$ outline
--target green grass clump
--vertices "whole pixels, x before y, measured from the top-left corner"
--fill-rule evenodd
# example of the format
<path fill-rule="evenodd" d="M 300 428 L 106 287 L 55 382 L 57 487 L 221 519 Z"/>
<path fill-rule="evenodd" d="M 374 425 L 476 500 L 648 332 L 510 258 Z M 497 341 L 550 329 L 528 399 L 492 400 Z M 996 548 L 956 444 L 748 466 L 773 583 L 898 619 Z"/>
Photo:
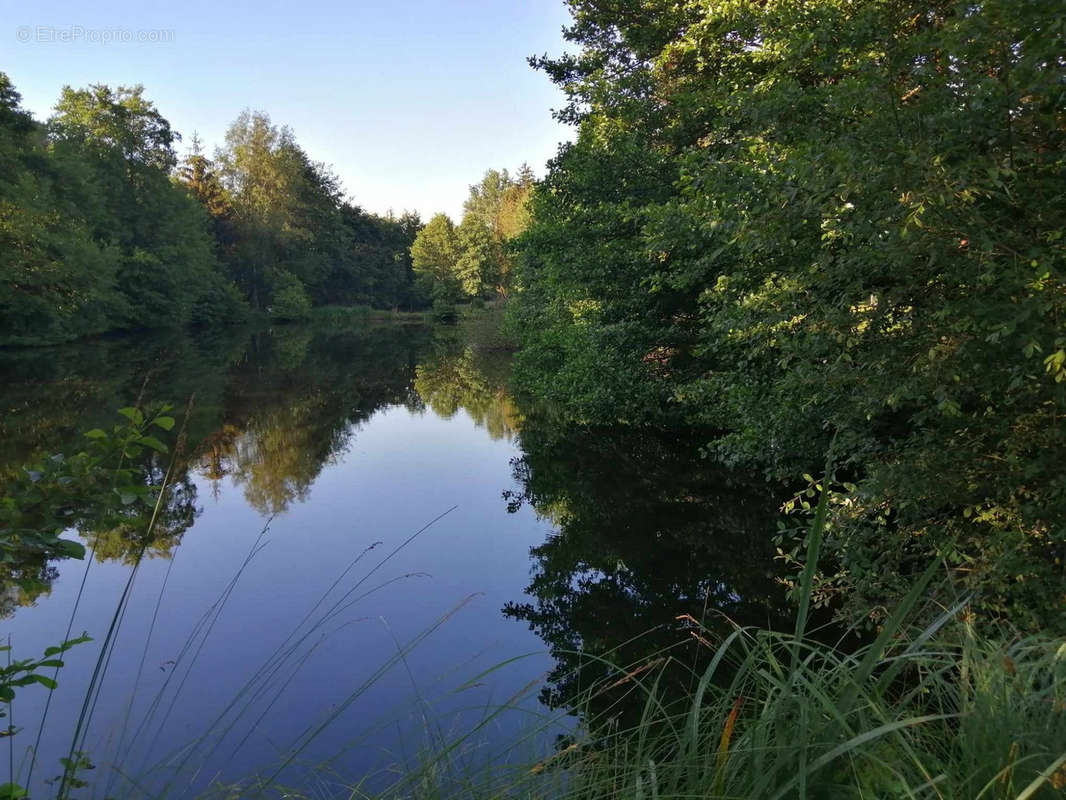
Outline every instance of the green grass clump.
<path fill-rule="evenodd" d="M 628 798 L 934 798 L 957 800 L 1058 797 L 1066 786 L 1066 642 L 1046 637 L 1013 638 L 976 629 L 965 598 L 920 629 L 906 623 L 920 613 L 938 564 L 929 567 L 875 637 L 862 645 L 825 642 L 806 631 L 811 585 L 824 525 L 824 497 L 812 527 L 796 626 L 792 632 L 736 627 L 713 642 L 709 630 L 690 616 L 679 617 L 683 635 L 708 648 L 702 669 L 682 668 L 669 649 L 629 665 L 614 665 L 609 679 L 589 689 L 578 702 L 580 731 L 557 746 L 554 753 L 523 768 L 491 768 L 473 776 L 450 773 L 448 758 L 431 759 L 396 784 L 390 797 Z M 643 710 L 638 724 L 623 728 L 617 721 L 634 702 Z"/>
<path fill-rule="evenodd" d="M 738 629 L 711 648 L 713 658 L 684 702 L 672 700 L 663 680 L 669 659 L 642 674 L 630 669 L 632 691 L 644 696 L 644 716 L 637 729 L 610 731 L 609 721 L 602 717 L 589 729 L 591 735 L 572 754 L 570 797 L 845 798 L 1018 798 L 1055 796 L 1066 783 L 1066 652 L 1060 642 L 1030 637 L 1007 644 L 979 638 L 966 622 L 934 636 L 931 629 L 901 639 L 893 635 L 849 653 L 830 645 L 763 630 Z M 693 624 L 690 634 L 702 638 L 704 630 Z"/>

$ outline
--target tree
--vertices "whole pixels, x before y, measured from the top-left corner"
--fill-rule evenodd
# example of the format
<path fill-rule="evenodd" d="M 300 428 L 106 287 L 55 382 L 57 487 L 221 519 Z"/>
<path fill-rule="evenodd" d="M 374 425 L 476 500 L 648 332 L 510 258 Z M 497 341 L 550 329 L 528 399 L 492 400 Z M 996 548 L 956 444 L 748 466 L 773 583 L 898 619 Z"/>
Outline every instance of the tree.
<path fill-rule="evenodd" d="M 436 214 L 418 233 L 410 249 L 413 270 L 435 301 L 445 303 L 451 303 L 458 299 L 460 288 L 455 269 L 459 254 L 458 235 L 454 224 L 446 214 Z"/>
<path fill-rule="evenodd" d="M 1055 108 L 1066 73 L 1055 4 L 855 3 L 832 0 L 713 4 L 626 0 L 611 4 L 577 1 L 568 37 L 581 51 L 535 62 L 569 93 L 562 118 L 578 124 L 577 142 L 563 147 L 533 197 L 533 224 L 524 237 L 517 319 L 525 340 L 517 367 L 519 383 L 583 419 L 682 422 L 711 428 L 705 451 L 722 462 L 788 480 L 818 469 L 831 445 L 843 484 L 827 545 L 838 561 L 825 581 L 852 603 L 852 615 L 889 603 L 932 556 L 946 558 L 958 580 L 981 593 L 986 612 L 1009 614 L 1017 624 L 1039 627 L 1057 614 L 1045 600 L 1066 585 L 1058 554 L 1066 544 L 1066 489 L 1054 454 L 1066 446 L 1061 418 L 1066 398 L 1066 340 L 1063 336 L 1066 203 L 1060 190 L 1065 136 Z"/>
<path fill-rule="evenodd" d="M 265 113 L 246 111 L 229 127 L 225 146 L 217 154 L 223 185 L 232 195 L 236 221 L 235 243 L 228 258 L 234 277 L 256 305 L 282 289 L 273 278 L 283 271 L 296 277 L 314 305 L 361 302 L 395 306 L 408 300 L 410 277 L 405 271 L 405 253 L 411 242 L 393 225 L 394 220 L 371 219 L 346 201 L 339 180 L 326 165 L 313 161 L 296 142 L 289 128 L 274 126 Z"/>
<path fill-rule="evenodd" d="M 531 169 L 527 164 L 523 164 L 519 171 L 517 178 L 507 187 L 503 194 L 497 216 L 498 233 L 501 241 L 505 241 L 516 238 L 528 228 L 530 222 L 529 199 L 535 183 L 535 178 Z"/>
<path fill-rule="evenodd" d="M 301 282 L 292 273 L 280 271 L 274 280 L 274 299 L 270 310 L 275 317 L 284 321 L 295 321 L 307 319 L 310 315 L 311 309 L 311 302 Z"/>
<path fill-rule="evenodd" d="M 285 179 L 277 153 L 280 145 L 293 139 L 290 130 L 273 126 L 267 114 L 245 110 L 227 130 L 224 147 L 215 152 L 222 183 L 233 199 L 236 228 L 236 240 L 228 261 L 234 279 L 249 298 L 253 307 L 259 307 L 270 298 L 269 276 L 274 267 L 281 259 L 281 232 L 285 223 Z"/>
<path fill-rule="evenodd" d="M 65 87 L 48 128 L 54 156 L 71 176 L 79 176 L 64 188 L 65 198 L 83 207 L 94 238 L 117 249 L 115 283 L 123 303 L 109 311 L 113 327 L 147 327 L 184 323 L 189 319 L 200 288 L 209 284 L 219 269 L 204 212 L 193 198 L 171 182 L 170 173 L 177 161 L 172 145 L 178 138 L 164 118 L 144 96 L 142 87 L 112 89 L 101 84 L 80 91 Z"/>
<path fill-rule="evenodd" d="M 6 75 L 0 72 L 0 344 L 60 341 L 106 329 L 106 315 L 116 299 L 112 288 L 114 268 L 108 243 L 96 240 L 82 210 L 87 207 L 68 199 L 82 180 L 81 174 L 67 170 L 49 153 L 43 129 L 19 104 L 21 98 Z"/>
<path fill-rule="evenodd" d="M 190 150 L 178 170 L 178 179 L 201 204 L 217 225 L 227 222 L 233 213 L 232 204 L 228 194 L 223 187 L 213 162 L 203 155 L 201 141 L 195 133 L 192 138 Z M 216 235 L 217 239 L 223 240 L 221 229 Z"/>
<path fill-rule="evenodd" d="M 474 297 L 481 297 L 495 291 L 502 278 L 502 263 L 504 259 L 502 244 L 493 237 L 491 230 L 481 223 L 477 217 L 467 214 L 456 230 L 456 243 L 459 254 L 454 264 L 454 274 L 465 294 Z"/>
<path fill-rule="evenodd" d="M 517 180 L 512 178 L 506 170 L 487 170 L 480 183 L 471 186 L 469 196 L 464 205 L 464 215 L 460 228 L 461 248 L 463 252 L 460 277 L 468 294 L 482 294 L 491 289 L 502 295 L 507 295 L 511 282 L 511 258 L 509 254 L 509 242 L 525 230 L 529 222 L 528 199 L 534 183 L 533 175 L 527 164 L 523 164 Z"/>
<path fill-rule="evenodd" d="M 79 145 L 95 150 L 104 158 L 116 151 L 127 163 L 141 167 L 153 167 L 167 174 L 177 165 L 173 145 L 181 137 L 172 130 L 167 120 L 158 112 L 153 103 L 145 98 L 143 86 L 111 88 L 102 84 L 94 84 L 86 89 L 75 90 L 68 86 L 64 87 L 56 107 L 52 127 L 54 136 L 60 140 L 70 140 Z"/>
<path fill-rule="evenodd" d="M 297 144 L 290 129 L 273 125 L 266 113 L 246 111 L 232 124 L 214 162 L 204 155 L 198 137 L 180 165 L 174 148 L 180 138 L 139 86 L 114 88 L 99 83 L 82 90 L 65 87 L 51 119 L 43 127 L 19 107 L 20 97 L 5 74 L 0 77 L 0 345 L 61 341 L 107 330 L 189 324 L 216 325 L 244 320 L 248 301 L 257 308 L 273 304 L 289 315 L 305 316 L 306 306 L 336 303 L 418 308 L 428 305 L 428 297 L 416 286 L 409 252 L 421 223 L 416 215 L 378 217 L 364 212 L 347 201 L 339 180 L 327 165 L 315 161 Z"/>

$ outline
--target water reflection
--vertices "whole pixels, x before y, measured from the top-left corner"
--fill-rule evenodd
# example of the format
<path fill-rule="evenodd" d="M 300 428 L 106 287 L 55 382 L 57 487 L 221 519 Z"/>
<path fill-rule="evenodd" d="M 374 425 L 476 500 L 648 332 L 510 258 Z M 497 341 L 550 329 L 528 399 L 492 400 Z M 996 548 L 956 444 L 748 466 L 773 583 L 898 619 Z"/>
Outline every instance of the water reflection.
<path fill-rule="evenodd" d="M 608 669 L 596 656 L 608 654 L 613 662 L 627 665 L 667 646 L 679 664 L 697 665 L 709 652 L 695 639 L 678 648 L 685 635 L 676 618 L 688 614 L 721 631 L 732 624 L 787 625 L 790 617 L 769 534 L 775 527 L 783 491 L 754 478 L 729 472 L 701 458 L 696 443 L 707 437 L 681 437 L 670 431 L 593 428 L 564 424 L 542 412 L 520 408 L 507 390 L 508 357 L 423 327 L 387 327 L 338 332 L 301 327 L 108 341 L 51 350 L 0 354 L 4 389 L 0 394 L 0 495 L 16 491 L 24 467 L 55 453 L 75 453 L 85 446 L 83 430 L 111 425 L 116 408 L 161 399 L 189 405 L 181 454 L 174 466 L 150 541 L 145 508 L 124 508 L 105 492 L 86 504 L 68 526 L 80 533 L 97 560 L 133 564 L 143 557 L 172 558 L 209 498 L 233 486 L 260 517 L 306 512 L 312 534 L 326 541 L 330 507 L 351 491 L 325 488 L 320 478 L 357 446 L 362 426 L 383 408 L 415 415 L 380 419 L 376 458 L 401 445 L 419 414 L 450 419 L 462 411 L 495 442 L 518 442 L 521 454 L 512 463 L 512 474 L 480 474 L 468 439 L 431 439 L 399 481 L 409 480 L 442 511 L 453 498 L 433 498 L 432 480 L 444 469 L 462 473 L 499 513 L 532 508 L 553 530 L 530 550 L 533 577 L 523 594 L 519 578 L 493 605 L 513 622 L 525 623 L 547 646 L 555 662 L 541 693 L 542 703 L 565 710 L 581 690 L 607 677 Z M 65 565 L 31 552 L 21 559 L 0 564 L 0 616 L 43 599 Z M 599 693 L 590 712 L 610 711 L 623 724 L 634 724 L 642 702 L 621 702 L 622 689 Z M 148 451 L 135 466 L 142 484 L 161 487 L 168 461 Z M 501 535 L 496 521 L 475 546 L 488 556 Z M 437 555 L 439 567 L 468 533 L 457 529 L 453 541 Z M 692 673 L 682 669 L 668 672 L 665 681 L 688 681 Z M 398 504 L 410 487 L 388 487 Z M 311 556 L 296 546 L 287 559 Z M 314 491 L 323 505 L 316 517 Z M 481 650 L 475 636 L 465 646 Z"/>
<path fill-rule="evenodd" d="M 71 508 L 58 509 L 54 500 L 31 507 L 20 499 L 18 527 L 41 529 L 52 523 L 40 515 L 69 513 L 60 527 L 79 533 L 97 560 L 133 564 L 142 557 L 170 557 L 201 509 L 194 477 L 208 477 L 215 495 L 226 477 L 242 488 L 247 502 L 264 516 L 283 512 L 294 502 L 304 501 L 315 478 L 344 452 L 355 429 L 379 409 L 399 404 L 418 410 L 422 403 L 412 386 L 419 351 L 426 350 L 433 332 L 422 328 L 375 328 L 339 333 L 303 327 L 283 327 L 262 331 L 224 331 L 198 337 L 177 333 L 132 340 L 119 338 L 57 348 L 0 353 L 4 389 L 0 396 L 0 497 L 24 497 L 30 467 L 84 451 L 84 432 L 95 427 L 110 429 L 117 408 L 160 400 L 189 402 L 180 457 L 173 466 L 157 518 L 150 527 L 151 508 L 134 508 L 117 503 L 110 485 L 82 492 Z M 60 571 L 48 555 L 28 549 L 0 563 L 0 616 L 6 616 L 46 595 Z M 168 462 L 149 450 L 138 462 L 126 465 L 139 471 L 138 483 L 162 488 Z"/>
<path fill-rule="evenodd" d="M 144 433 L 145 424 L 123 419 L 123 424 L 114 426 L 111 434 L 99 429 L 76 452 L 52 454 L 10 471 L 0 493 L 0 579 L 3 589 L 0 616 L 9 616 L 17 607 L 30 605 L 49 591 L 59 572 L 51 562 L 69 556 L 84 557 L 83 547 L 63 533 L 77 533 L 98 561 L 117 561 L 131 566 L 145 556 L 170 556 L 197 515 L 197 489 L 189 478 L 182 446 L 177 447 L 173 460 L 168 463 L 158 451 L 132 441 Z M 154 438 L 146 439 L 161 451 L 166 446 Z"/>
<path fill-rule="evenodd" d="M 504 614 L 528 624 L 548 645 L 557 663 L 540 697 L 550 707 L 562 708 L 608 676 L 609 668 L 597 657 L 605 656 L 614 664 L 631 665 L 668 647 L 677 667 L 665 674 L 664 681 L 691 682 L 692 671 L 712 655 L 707 647 L 689 635 L 677 618 L 687 614 L 703 622 L 712 631 L 728 631 L 731 625 L 788 625 L 791 616 L 775 564 L 771 540 L 782 499 L 780 488 L 730 472 L 702 458 L 696 444 L 701 437 L 679 438 L 676 432 L 567 426 L 535 414 L 525 420 L 520 438 L 524 455 L 513 464 L 522 491 L 509 497 L 513 510 L 529 503 L 556 527 L 555 533 L 531 551 L 534 575 L 526 593 L 535 599 L 507 604 Z M 644 700 L 634 694 L 629 705 L 619 699 L 632 687 L 620 686 L 614 691 L 599 692 L 588 711 L 596 715 L 609 707 L 614 721 L 636 725 Z"/>
<path fill-rule="evenodd" d="M 469 346 L 449 346 L 445 342 L 417 366 L 414 387 L 422 401 L 438 415 L 446 419 L 450 418 L 462 409 L 495 440 L 512 438 L 521 426 L 522 417 L 506 386 L 510 360 L 508 354 L 495 351 L 481 351 Z"/>
<path fill-rule="evenodd" d="M 315 744 L 317 757 L 344 752 L 343 767 L 355 776 L 379 765 L 380 747 L 346 750 L 386 713 L 406 722 L 412 678 L 421 691 L 439 685 L 447 714 L 515 695 L 547 670 L 546 655 L 523 661 L 453 698 L 448 687 L 513 655 L 538 650 L 533 635 L 501 617 L 499 608 L 522 592 L 528 549 L 544 528 L 532 513 L 509 516 L 499 494 L 512 483 L 508 467 L 520 418 L 503 386 L 508 357 L 476 350 L 437 329 L 392 326 L 342 332 L 305 327 L 105 340 L 55 349 L 0 353 L 0 497 L 19 497 L 26 468 L 59 453 L 74 456 L 91 445 L 83 432 L 120 423 L 115 409 L 173 401 L 178 425 L 159 435 L 172 446 L 169 454 L 145 451 L 127 465 L 142 488 L 166 488 L 154 526 L 141 503 L 125 507 L 110 485 L 78 495 L 78 514 L 60 523 L 94 552 L 88 565 L 35 552 L 0 565 L 0 610 L 19 653 L 39 652 L 60 640 L 71 619 L 97 641 L 70 655 L 39 751 L 48 771 L 63 753 L 116 607 L 121 621 L 88 742 L 99 782 L 120 781 L 117 772 L 150 766 L 188 744 L 292 635 L 304 644 L 262 674 L 263 687 L 236 727 L 216 730 L 226 747 L 202 746 L 195 767 L 239 778 L 277 757 L 276 738 L 305 730 L 407 642 L 448 613 L 447 632 L 404 659 L 411 672 L 384 677 L 361 699 L 367 719 L 349 719 Z M 25 721 L 41 713 L 45 693 L 38 690 L 20 708 Z M 454 505 L 459 509 L 403 548 L 410 535 Z M 394 752 L 409 740 L 397 734 L 374 739 Z M 285 731 L 257 727 L 256 719 L 285 718 Z M 301 640 L 317 619 L 336 602 L 340 610 Z M 370 581 L 348 600 L 343 597 L 363 580 Z M 171 467 L 178 436 L 185 441 Z"/>
<path fill-rule="evenodd" d="M 557 530 L 532 552 L 534 574 L 527 593 L 536 600 L 508 604 L 505 615 L 526 622 L 549 646 L 559 663 L 542 699 L 556 707 L 602 675 L 603 664 L 583 661 L 578 652 L 612 653 L 623 664 L 677 639 L 676 617 L 687 613 L 705 621 L 724 616 L 743 625 L 782 622 L 790 615 L 775 568 L 770 538 L 783 497 L 779 488 L 727 471 L 701 458 L 696 441 L 667 431 L 591 428 L 562 424 L 543 413 L 524 415 L 506 389 L 509 359 L 505 353 L 482 351 L 426 328 L 375 328 L 339 333 L 304 327 L 279 327 L 271 330 L 195 337 L 178 335 L 139 340 L 134 350 L 122 339 L 56 349 L 45 358 L 40 351 L 2 354 L 0 368 L 8 377 L 0 429 L 0 477 L 9 479 L 29 460 L 79 448 L 80 432 L 138 398 L 194 399 L 188 424 L 189 454 L 175 474 L 147 555 L 169 556 L 200 510 L 192 474 L 208 478 L 216 495 L 226 478 L 242 489 L 247 502 L 263 516 L 284 513 L 293 503 L 305 501 L 318 474 L 345 452 L 360 424 L 383 407 L 401 405 L 416 411 L 426 406 L 445 419 L 463 410 L 495 440 L 519 436 L 523 455 L 513 466 L 521 491 L 508 494 L 512 510 L 528 503 Z M 133 562 L 140 556 L 145 519 L 128 519 L 101 526 L 91 512 L 75 526 L 95 550 L 96 559 Z M 55 565 L 39 557 L 4 566 L 0 613 L 8 613 L 47 592 L 57 574 Z M 155 456 L 141 465 L 146 483 L 161 483 L 163 466 Z"/>

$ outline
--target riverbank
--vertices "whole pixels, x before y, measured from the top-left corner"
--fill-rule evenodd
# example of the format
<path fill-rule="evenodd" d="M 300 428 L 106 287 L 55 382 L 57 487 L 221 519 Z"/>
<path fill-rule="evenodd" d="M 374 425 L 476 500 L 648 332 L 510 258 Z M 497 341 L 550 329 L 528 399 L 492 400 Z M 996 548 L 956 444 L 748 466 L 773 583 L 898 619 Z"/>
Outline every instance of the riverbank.
<path fill-rule="evenodd" d="M 191 672 L 201 644 L 212 671 L 191 677 L 216 689 L 179 700 L 197 731 L 194 752 L 137 777 L 138 784 L 157 786 L 215 768 L 210 742 L 291 741 L 319 763 L 343 752 L 360 755 L 329 772 L 299 758 L 279 767 L 272 747 L 239 763 L 269 781 L 205 791 L 207 796 L 544 798 L 818 796 L 1005 798 L 1055 796 L 1065 704 L 1061 639 L 1015 635 L 977 617 L 960 596 L 937 608 L 931 599 L 953 594 L 934 566 L 877 630 L 853 637 L 814 621 L 817 528 L 806 530 L 802 580 L 775 559 L 772 535 L 782 502 L 777 486 L 702 458 L 694 433 L 567 425 L 530 414 L 509 395 L 506 350 L 496 348 L 501 308 L 462 310 L 456 325 L 277 324 L 244 335 L 107 340 L 13 359 L 5 392 L 3 475 L 19 477 L 20 499 L 55 490 L 68 501 L 7 505 L 0 528 L 41 529 L 40 513 L 76 506 L 78 540 L 95 551 L 80 629 L 97 639 L 71 650 L 51 722 L 65 749 L 99 648 L 107 641 L 111 591 L 120 594 L 132 568 L 145 595 L 128 601 L 126 631 L 144 631 L 161 597 L 163 617 L 147 642 L 118 640 L 84 751 L 97 770 L 78 772 L 77 780 L 117 782 L 126 797 L 155 797 L 111 772 L 129 761 L 108 751 L 107 714 L 122 716 L 141 653 L 151 645 L 142 698 L 167 688 L 170 675 Z M 25 588 L 7 604 L 18 660 L 61 642 L 82 565 L 73 558 L 42 560 L 37 549 L 6 574 Z M 380 573 L 402 591 L 352 609 L 359 623 L 334 629 L 336 598 L 358 581 L 334 560 L 377 558 L 374 540 L 397 546 L 448 504 L 461 508 L 426 532 L 426 549 Z M 121 484 L 90 471 L 62 472 L 111 440 L 117 407 L 193 393 L 197 396 L 186 422 L 184 401 L 149 429 Z M 293 634 L 300 645 L 270 661 L 281 617 L 294 627 L 319 588 L 326 616 Z M 169 751 L 187 740 L 185 727 L 141 704 L 130 719 L 146 718 Z M 184 640 L 188 627 L 232 581 L 225 610 L 207 614 L 227 637 Z M 357 664 L 368 681 L 352 695 L 353 716 L 341 716 L 332 687 L 347 680 Z M 31 726 L 44 686 L 18 686 L 19 726 Z M 270 545 L 233 576 L 224 567 L 253 552 L 266 519 Z M 507 573 L 508 587 L 486 603 L 447 594 L 492 588 Z M 168 472 L 159 442 L 176 453 L 181 429 L 188 448 Z M 233 699 L 238 728 L 209 722 Z M 404 725 L 385 753 L 378 741 L 397 719 Z M 381 616 L 399 631 L 394 640 L 366 623 Z M 485 659 L 486 642 L 501 637 L 513 644 Z M 153 493 L 164 479 L 170 486 L 156 518 Z M 241 729 L 264 714 L 281 724 Z M 55 626 L 32 614 L 58 608 Z M 413 687 L 413 697 L 388 694 L 397 685 Z M 117 423 L 141 425 L 128 409 Z M 799 583 L 791 602 L 781 581 Z M 69 517 L 48 517 L 62 534 Z M 397 700 L 388 713 L 377 692 Z"/>

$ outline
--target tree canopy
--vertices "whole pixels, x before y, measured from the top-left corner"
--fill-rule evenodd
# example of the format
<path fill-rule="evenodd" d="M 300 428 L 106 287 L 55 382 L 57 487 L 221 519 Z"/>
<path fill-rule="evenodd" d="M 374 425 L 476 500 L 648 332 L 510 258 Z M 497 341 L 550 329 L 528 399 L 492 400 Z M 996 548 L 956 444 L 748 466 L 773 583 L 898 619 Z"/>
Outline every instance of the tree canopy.
<path fill-rule="evenodd" d="M 823 576 L 825 596 L 840 593 L 859 611 L 887 602 L 934 553 L 951 565 L 958 580 L 979 591 L 986 607 L 1036 616 L 1061 607 L 1066 489 L 1063 474 L 1066 344 L 1061 321 L 1066 310 L 1063 92 L 1066 44 L 1057 3 L 851 2 L 832 0 L 710 4 L 628 0 L 607 4 L 577 0 L 567 38 L 579 48 L 567 56 L 534 60 L 569 96 L 560 117 L 577 125 L 578 140 L 562 148 L 532 200 L 533 222 L 524 236 L 516 316 L 523 343 L 517 384 L 586 421 L 676 421 L 712 428 L 703 448 L 709 457 L 791 483 L 820 470 L 831 450 L 838 488 L 828 543 L 838 566 Z"/>
<path fill-rule="evenodd" d="M 479 183 L 470 186 L 461 222 L 458 226 L 445 214 L 437 214 L 419 235 L 411 249 L 414 269 L 421 277 L 422 284 L 438 303 L 452 303 L 461 297 L 486 298 L 508 295 L 512 284 L 513 243 L 529 224 L 528 203 L 535 181 L 531 170 L 524 164 L 515 178 L 505 170 L 488 170 Z"/>
<path fill-rule="evenodd" d="M 197 137 L 184 158 L 175 150 L 181 138 L 140 87 L 65 87 L 50 119 L 42 125 L 20 107 L 21 96 L 0 72 L 0 315 L 0 344 L 35 344 L 67 340 L 108 330 L 241 322 L 250 307 L 267 310 L 278 304 L 284 318 L 302 317 L 313 305 L 423 306 L 427 301 L 416 286 L 408 251 L 422 223 L 415 214 L 379 217 L 350 204 L 331 170 L 307 156 L 289 129 L 273 125 L 266 113 L 247 111 L 238 116 L 213 160 L 205 155 Z"/>

